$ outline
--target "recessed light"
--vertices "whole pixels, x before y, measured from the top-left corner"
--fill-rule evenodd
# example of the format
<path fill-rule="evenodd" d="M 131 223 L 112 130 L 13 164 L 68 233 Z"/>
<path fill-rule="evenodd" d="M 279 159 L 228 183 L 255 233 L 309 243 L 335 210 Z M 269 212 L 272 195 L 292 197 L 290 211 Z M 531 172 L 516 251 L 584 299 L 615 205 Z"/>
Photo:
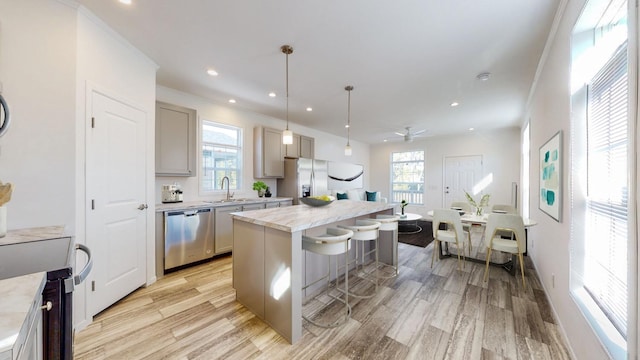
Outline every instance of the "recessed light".
<path fill-rule="evenodd" d="M 218 76 L 218 72 L 213 69 L 208 69 L 207 72 L 210 76 Z"/>
<path fill-rule="evenodd" d="M 311 107 L 307 107 L 306 110 L 307 112 L 311 112 L 313 109 Z"/>
<path fill-rule="evenodd" d="M 276 97 L 276 93 L 274 92 L 270 92 L 268 95 L 268 96 L 274 98 L 272 97 Z"/>
<path fill-rule="evenodd" d="M 387 142 L 389 140 L 385 139 L 384 138 L 383 142 Z"/>
<path fill-rule="evenodd" d="M 132 1 L 130 0 L 119 0 L 120 3 L 128 5 L 131 5 Z"/>
<path fill-rule="evenodd" d="M 452 107 L 456 107 L 460 104 L 459 103 L 454 101 L 455 102 L 453 102 L 449 105 Z"/>
<path fill-rule="evenodd" d="M 484 72 L 477 75 L 476 78 L 482 81 L 487 81 L 490 77 L 491 73 L 487 72 Z"/>
<path fill-rule="evenodd" d="M 474 131 L 474 129 L 475 128 L 471 127 L 467 130 L 472 131 Z"/>
<path fill-rule="evenodd" d="M 235 104 L 236 102 L 236 100 L 234 99 L 229 99 L 229 101 L 227 102 Z"/>
<path fill-rule="evenodd" d="M 347 124 L 346 123 L 345 128 L 349 128 L 350 126 L 351 125 Z"/>

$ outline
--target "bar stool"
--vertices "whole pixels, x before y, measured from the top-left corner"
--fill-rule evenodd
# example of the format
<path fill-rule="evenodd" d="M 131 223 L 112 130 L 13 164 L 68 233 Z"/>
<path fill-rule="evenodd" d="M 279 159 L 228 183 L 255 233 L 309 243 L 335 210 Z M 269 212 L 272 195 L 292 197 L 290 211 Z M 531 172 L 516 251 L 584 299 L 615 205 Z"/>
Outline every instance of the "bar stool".
<path fill-rule="evenodd" d="M 366 295 L 362 294 L 357 294 L 353 292 L 347 292 L 348 295 L 358 298 L 371 298 L 377 293 L 378 283 L 378 233 L 381 223 L 377 221 L 361 219 L 360 220 L 356 220 L 355 225 L 337 225 L 341 228 L 353 231 L 353 235 L 352 240 L 355 240 L 355 258 L 347 262 L 346 267 L 353 261 L 355 264 L 356 276 L 375 285 L 374 292 Z M 371 275 L 364 270 L 365 258 L 371 254 L 375 254 L 375 281 L 367 277 Z M 362 256 L 359 262 L 358 242 L 372 241 L 375 242 L 375 248 L 365 253 L 365 250 L 364 242 L 362 245 Z M 358 269 L 359 264 L 362 266 L 362 275 L 359 274 Z"/>
<path fill-rule="evenodd" d="M 385 278 L 391 278 L 397 276 L 399 272 L 398 267 L 398 223 L 399 217 L 396 215 L 384 215 L 380 214 L 376 216 L 375 221 L 380 222 L 380 226 L 379 231 L 392 231 L 392 250 L 393 254 L 392 256 L 394 265 L 391 265 L 383 263 L 382 266 L 385 267 L 389 267 L 393 269 L 393 273 L 390 275 L 385 275 L 379 276 Z"/>
<path fill-rule="evenodd" d="M 334 321 L 325 323 L 321 323 L 312 319 L 303 313 L 301 317 L 314 325 L 325 328 L 333 328 L 342 325 L 347 322 L 351 314 L 351 308 L 348 303 L 348 296 L 343 300 L 329 293 L 331 262 L 331 256 L 345 254 L 345 272 L 344 293 L 348 295 L 348 265 L 349 261 L 348 252 L 351 246 L 352 231 L 346 229 L 328 228 L 325 234 L 317 236 L 302 236 L 302 249 L 308 251 L 322 255 L 327 255 L 328 263 L 327 274 L 307 285 L 302 288 L 303 291 L 309 287 L 325 279 L 326 279 L 326 295 L 345 304 L 345 312 L 343 316 Z M 332 300 L 330 302 L 315 312 L 315 314 L 322 313 L 323 310 L 332 304 Z M 338 283 L 338 275 L 336 272 L 336 290 Z M 338 261 L 336 259 L 336 267 Z"/>

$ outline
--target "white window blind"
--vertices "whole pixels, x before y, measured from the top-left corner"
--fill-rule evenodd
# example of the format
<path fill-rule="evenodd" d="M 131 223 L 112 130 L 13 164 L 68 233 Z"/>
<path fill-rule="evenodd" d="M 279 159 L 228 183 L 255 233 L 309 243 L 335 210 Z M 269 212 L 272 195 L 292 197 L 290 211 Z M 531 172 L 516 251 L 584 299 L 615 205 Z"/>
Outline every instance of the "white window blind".
<path fill-rule="evenodd" d="M 628 178 L 628 91 L 627 68 L 627 48 L 625 42 L 607 64 L 596 74 L 588 85 L 587 118 L 587 190 L 585 224 L 584 288 L 613 324 L 622 336 L 626 338 L 627 326 L 627 250 L 628 234 L 627 230 Z"/>

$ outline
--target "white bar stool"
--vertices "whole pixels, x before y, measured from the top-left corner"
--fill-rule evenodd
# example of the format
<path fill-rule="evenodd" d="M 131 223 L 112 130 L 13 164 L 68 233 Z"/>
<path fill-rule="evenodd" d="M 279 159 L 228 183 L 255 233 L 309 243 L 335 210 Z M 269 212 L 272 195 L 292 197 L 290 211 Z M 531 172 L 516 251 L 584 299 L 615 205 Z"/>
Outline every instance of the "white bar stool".
<path fill-rule="evenodd" d="M 351 308 L 348 303 L 348 296 L 343 300 L 338 297 L 329 294 L 331 262 L 331 256 L 336 255 L 345 254 L 345 270 L 344 293 L 348 295 L 348 265 L 349 261 L 348 252 L 351 246 L 352 231 L 344 229 L 328 228 L 325 234 L 317 236 L 302 236 L 302 249 L 308 251 L 322 255 L 327 255 L 328 263 L 327 274 L 307 285 L 302 288 L 303 291 L 309 287 L 325 279 L 326 279 L 326 294 L 330 297 L 345 304 L 345 310 L 344 315 L 334 321 L 323 323 L 313 320 L 302 313 L 303 318 L 314 325 L 325 328 L 333 328 L 342 325 L 347 322 L 350 317 L 351 312 Z M 331 305 L 332 301 L 316 311 L 314 315 L 322 313 L 324 309 Z M 338 275 L 336 272 L 336 290 L 338 283 Z M 338 261 L 336 259 L 336 267 Z"/>
<path fill-rule="evenodd" d="M 398 224 L 399 216 L 395 215 L 384 215 L 380 214 L 376 216 L 375 221 L 380 222 L 380 226 L 379 231 L 392 231 L 392 251 L 393 265 L 382 263 L 383 267 L 389 267 L 393 269 L 393 273 L 390 275 L 385 275 L 379 276 L 385 278 L 391 278 L 397 276 L 399 272 L 398 263 Z"/>
<path fill-rule="evenodd" d="M 378 233 L 381 223 L 377 221 L 361 219 L 360 220 L 356 220 L 355 225 L 338 225 L 338 227 L 353 231 L 353 235 L 352 240 L 355 240 L 355 258 L 348 262 L 346 266 L 351 262 L 355 262 L 356 275 L 362 279 L 370 282 L 375 285 L 374 291 L 370 294 L 365 295 L 352 292 L 348 292 L 348 295 L 358 298 L 371 298 L 377 293 L 378 283 Z M 364 270 L 365 258 L 371 254 L 375 254 L 375 281 L 367 277 L 367 276 L 371 275 Z M 365 253 L 364 247 L 364 242 L 362 245 L 362 255 L 359 262 L 358 242 L 373 241 L 375 242 L 375 248 Z M 358 267 L 360 264 L 363 268 L 361 276 L 358 272 Z"/>

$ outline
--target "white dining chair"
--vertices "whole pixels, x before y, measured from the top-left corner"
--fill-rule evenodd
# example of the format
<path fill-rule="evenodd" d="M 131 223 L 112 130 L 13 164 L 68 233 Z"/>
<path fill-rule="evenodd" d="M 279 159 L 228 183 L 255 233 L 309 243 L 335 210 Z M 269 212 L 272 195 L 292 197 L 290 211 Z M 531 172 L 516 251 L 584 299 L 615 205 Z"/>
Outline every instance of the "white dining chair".
<path fill-rule="evenodd" d="M 492 214 L 493 213 L 508 214 L 517 214 L 517 210 L 512 205 L 502 204 L 494 204 L 491 209 Z M 514 235 L 512 232 L 508 231 L 498 231 L 497 234 L 503 238 L 511 239 L 512 240 L 514 239 Z"/>
<path fill-rule="evenodd" d="M 460 209 L 466 213 L 464 214 L 473 214 L 474 208 L 467 202 L 451 202 L 450 208 L 454 210 Z M 473 224 L 469 223 L 462 223 L 463 229 L 468 233 L 468 253 L 471 257 L 472 244 L 470 235 Z"/>
<path fill-rule="evenodd" d="M 447 209 L 436 209 L 434 211 L 432 227 L 433 231 L 434 245 L 431 267 L 433 267 L 433 263 L 437 253 L 441 247 L 441 242 L 456 243 L 458 262 L 458 267 L 460 270 L 460 246 L 462 246 L 462 252 L 463 260 L 467 260 L 464 257 L 464 250 L 465 246 L 464 237 L 469 237 L 468 232 L 463 230 L 460 214 L 457 210 Z M 440 224 L 446 224 L 446 230 L 440 229 Z"/>
<path fill-rule="evenodd" d="M 495 250 L 518 255 L 521 270 L 523 285 L 525 285 L 523 254 L 526 251 L 525 246 L 525 229 L 522 217 L 517 214 L 500 214 L 492 213 L 488 215 L 484 240 L 487 247 L 487 251 L 484 281 L 487 281 L 491 251 Z M 508 231 L 513 233 L 515 239 L 506 239 L 498 235 L 500 231 Z"/>

